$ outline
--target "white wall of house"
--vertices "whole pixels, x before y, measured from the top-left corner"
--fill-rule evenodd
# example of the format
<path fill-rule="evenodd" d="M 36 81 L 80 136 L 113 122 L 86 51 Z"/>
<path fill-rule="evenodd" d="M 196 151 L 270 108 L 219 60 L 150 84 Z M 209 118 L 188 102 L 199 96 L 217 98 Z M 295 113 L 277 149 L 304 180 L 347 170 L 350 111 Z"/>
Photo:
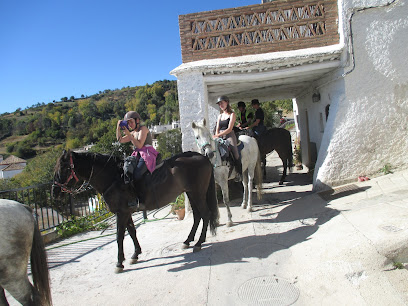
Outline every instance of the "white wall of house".
<path fill-rule="evenodd" d="M 297 127 L 300 131 L 303 162 L 305 166 L 314 168 L 314 186 L 316 190 L 355 180 L 360 175 L 374 175 L 386 164 L 391 164 L 393 168 L 407 168 L 408 136 L 408 74 L 406 54 L 408 43 L 408 5 L 403 1 L 391 1 L 379 0 L 368 1 L 345 0 L 339 2 L 339 22 L 340 44 L 332 46 L 233 58 L 208 60 L 183 64 L 171 72 L 177 76 L 178 84 L 183 151 L 196 150 L 190 122 L 205 118 L 213 128 L 219 111 L 214 100 L 217 94 L 226 94 L 235 102 L 256 97 L 263 101 L 285 98 L 295 98 L 297 119 Z M 313 94 L 320 94 L 320 100 L 313 100 Z M 326 119 L 326 105 L 330 105 L 329 115 Z M 296 86 L 303 83 L 304 88 L 300 92 Z M 258 89 L 250 87 L 261 84 Z M 296 90 L 297 94 L 290 96 Z"/>
<path fill-rule="evenodd" d="M 202 72 L 193 72 L 191 73 L 183 73 L 179 75 L 177 80 L 180 110 L 180 124 L 182 136 L 182 147 L 183 151 L 197 151 L 194 141 L 194 137 L 191 126 L 192 121 L 205 118 L 208 121 L 207 90 L 203 78 Z"/>
<path fill-rule="evenodd" d="M 11 178 L 20 173 L 24 170 L 23 169 L 19 169 L 19 170 L 0 171 L 1 178 L 3 179 L 7 179 Z"/>
<path fill-rule="evenodd" d="M 345 31 L 350 32 L 350 22 L 352 31 L 352 40 L 345 39 L 352 47 L 348 66 L 341 71 L 330 75 L 318 81 L 317 86 L 322 98 L 320 105 L 313 106 L 313 103 L 305 101 L 304 107 L 309 109 L 312 123 L 311 134 L 318 136 L 318 114 L 326 104 L 330 104 L 330 115 L 321 139 L 316 138 L 320 148 L 314 175 L 315 189 L 324 189 L 329 186 L 356 180 L 359 175 L 375 176 L 385 164 L 389 164 L 395 169 L 404 169 L 408 167 L 407 153 L 408 149 L 408 75 L 406 53 L 408 42 L 408 5 L 401 1 L 397 1 L 387 6 L 385 1 L 375 1 L 382 7 L 365 9 L 354 13 L 353 17 L 348 13 L 350 7 L 364 7 L 364 1 L 345 1 L 343 9 L 345 20 Z"/>

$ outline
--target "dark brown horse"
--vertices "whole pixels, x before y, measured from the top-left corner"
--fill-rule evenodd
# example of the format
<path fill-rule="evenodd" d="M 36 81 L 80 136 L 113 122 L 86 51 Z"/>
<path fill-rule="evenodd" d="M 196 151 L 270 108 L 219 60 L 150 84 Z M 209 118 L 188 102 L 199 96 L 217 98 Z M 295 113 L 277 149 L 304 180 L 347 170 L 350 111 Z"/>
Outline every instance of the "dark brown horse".
<path fill-rule="evenodd" d="M 194 251 L 200 250 L 203 242 L 205 242 L 208 225 L 214 235 L 219 217 L 216 195 L 213 168 L 210 162 L 206 157 L 194 152 L 186 152 L 165 160 L 163 165 L 159 167 L 151 174 L 147 171 L 141 180 L 133 184 L 125 184 L 122 177 L 123 160 L 105 155 L 90 153 L 77 153 L 70 151 L 64 152 L 57 161 L 54 180 L 53 193 L 57 198 L 60 191 L 71 192 L 76 192 L 86 180 L 96 191 L 102 194 L 111 212 L 115 213 L 117 217 L 117 235 L 118 253 L 117 272 L 121 272 L 124 267 L 122 263 L 125 259 L 123 249 L 123 242 L 126 228 L 134 243 L 135 251 L 131 258 L 133 263 L 137 261 L 141 248 L 136 236 L 136 230 L 132 218 L 132 213 L 136 209 L 128 206 L 128 202 L 132 201 L 136 196 L 143 199 L 144 207 L 148 210 L 160 208 L 175 200 L 181 193 L 186 192 L 193 211 L 194 223 L 189 235 L 183 245 L 186 249 L 194 239 L 200 220 L 203 220 L 203 228 L 199 239 L 194 247 Z"/>
<path fill-rule="evenodd" d="M 293 157 L 291 135 L 289 131 L 285 129 L 281 128 L 273 128 L 269 129 L 259 137 L 257 138 L 258 144 L 260 151 L 263 170 L 264 178 L 266 177 L 266 155 L 274 151 L 275 150 L 278 154 L 283 164 L 283 173 L 279 182 L 279 185 L 282 185 L 285 179 L 287 172 L 287 168 L 292 168 L 293 164 Z"/>

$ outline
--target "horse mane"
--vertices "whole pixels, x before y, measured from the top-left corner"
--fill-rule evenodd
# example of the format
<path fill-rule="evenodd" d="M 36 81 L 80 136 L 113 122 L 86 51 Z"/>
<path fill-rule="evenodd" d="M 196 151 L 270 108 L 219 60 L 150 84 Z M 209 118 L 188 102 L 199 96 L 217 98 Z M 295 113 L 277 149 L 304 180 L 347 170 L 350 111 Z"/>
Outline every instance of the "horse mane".
<path fill-rule="evenodd" d="M 59 177 L 60 176 L 61 164 L 62 160 L 71 154 L 71 152 L 75 153 L 75 154 L 85 158 L 86 159 L 93 160 L 97 162 L 105 165 L 109 164 L 115 168 L 116 168 L 121 171 L 121 170 L 123 166 L 123 159 L 119 157 L 112 155 L 102 154 L 94 152 L 78 152 L 71 150 L 67 150 L 69 151 L 64 151 L 58 158 L 56 164 L 54 168 L 54 174 L 58 176 Z"/>
<path fill-rule="evenodd" d="M 85 159 L 89 159 L 91 162 L 92 160 L 96 163 L 101 164 L 105 166 L 108 165 L 114 168 L 116 168 L 120 171 L 122 171 L 124 161 L 123 158 L 121 158 L 111 154 L 110 155 L 93 152 L 76 152 L 74 153 L 80 156 L 81 156 Z"/>

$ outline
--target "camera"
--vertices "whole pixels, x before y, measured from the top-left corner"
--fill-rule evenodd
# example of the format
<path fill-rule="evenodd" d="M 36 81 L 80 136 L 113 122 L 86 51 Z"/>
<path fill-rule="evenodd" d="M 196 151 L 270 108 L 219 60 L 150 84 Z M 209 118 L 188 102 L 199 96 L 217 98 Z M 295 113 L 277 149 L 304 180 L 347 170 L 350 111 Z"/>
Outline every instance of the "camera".
<path fill-rule="evenodd" d="M 122 120 L 119 125 L 121 126 L 119 127 L 127 127 L 125 128 L 129 129 L 128 122 L 126 120 Z"/>

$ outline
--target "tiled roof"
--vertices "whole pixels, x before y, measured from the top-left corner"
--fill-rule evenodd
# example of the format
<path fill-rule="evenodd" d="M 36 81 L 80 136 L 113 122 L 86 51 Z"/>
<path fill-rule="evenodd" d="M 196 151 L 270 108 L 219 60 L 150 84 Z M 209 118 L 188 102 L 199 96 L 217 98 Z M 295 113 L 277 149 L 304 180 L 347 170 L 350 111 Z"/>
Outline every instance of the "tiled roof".
<path fill-rule="evenodd" d="M 9 157 L 4 160 L 0 162 L 0 165 L 19 164 L 17 163 L 26 163 L 26 160 L 20 158 L 13 155 L 10 155 Z"/>
<path fill-rule="evenodd" d="M 8 171 L 17 170 L 21 170 L 25 168 L 25 165 L 23 165 L 18 163 L 16 164 L 11 164 L 9 165 L 0 171 Z"/>

